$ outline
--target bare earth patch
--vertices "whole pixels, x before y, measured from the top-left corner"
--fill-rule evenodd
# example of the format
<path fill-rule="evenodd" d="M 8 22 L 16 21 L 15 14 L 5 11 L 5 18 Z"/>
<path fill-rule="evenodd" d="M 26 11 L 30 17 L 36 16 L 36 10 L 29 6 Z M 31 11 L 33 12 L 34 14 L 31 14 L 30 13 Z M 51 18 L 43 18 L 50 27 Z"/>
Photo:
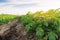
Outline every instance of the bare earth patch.
<path fill-rule="evenodd" d="M 21 21 L 18 19 L 15 20 L 6 24 L 0 26 L 0 40 L 37 40 L 37 38 L 35 34 L 35 33 L 26 34 L 26 32 L 25 28 L 22 24 L 18 23 Z"/>

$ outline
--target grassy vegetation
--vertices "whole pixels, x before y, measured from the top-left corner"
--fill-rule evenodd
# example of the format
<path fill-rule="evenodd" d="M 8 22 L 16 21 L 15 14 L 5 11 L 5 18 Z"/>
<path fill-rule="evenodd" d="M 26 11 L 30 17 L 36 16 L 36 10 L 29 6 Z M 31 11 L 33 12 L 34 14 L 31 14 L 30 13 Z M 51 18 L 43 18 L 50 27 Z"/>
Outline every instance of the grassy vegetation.
<path fill-rule="evenodd" d="M 45 12 L 44 11 L 40 11 L 36 12 L 33 14 L 27 13 L 29 14 L 23 15 L 21 17 L 21 23 L 24 24 L 25 28 L 27 32 L 25 33 L 31 33 L 32 32 L 36 33 L 36 35 L 38 39 L 39 40 L 49 40 L 47 39 L 51 40 L 55 40 L 59 38 L 60 38 L 60 11 L 57 9 L 53 9 L 49 10 Z"/>
<path fill-rule="evenodd" d="M 0 14 L 0 25 L 7 23 L 10 21 L 14 20 L 15 19 L 19 17 L 15 15 L 4 14 Z"/>

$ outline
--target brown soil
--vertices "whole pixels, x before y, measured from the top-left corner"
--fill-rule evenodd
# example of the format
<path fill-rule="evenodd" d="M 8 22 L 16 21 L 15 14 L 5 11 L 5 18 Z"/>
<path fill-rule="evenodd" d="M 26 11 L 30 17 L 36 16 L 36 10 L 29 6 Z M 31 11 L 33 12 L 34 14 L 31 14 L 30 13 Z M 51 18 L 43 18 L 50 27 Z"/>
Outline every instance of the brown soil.
<path fill-rule="evenodd" d="M 26 32 L 25 27 L 21 24 L 19 19 L 15 19 L 17 20 L 13 20 L 13 21 L 6 24 L 0 26 L 0 40 L 37 40 L 37 38 L 35 34 L 35 33 L 26 34 Z"/>

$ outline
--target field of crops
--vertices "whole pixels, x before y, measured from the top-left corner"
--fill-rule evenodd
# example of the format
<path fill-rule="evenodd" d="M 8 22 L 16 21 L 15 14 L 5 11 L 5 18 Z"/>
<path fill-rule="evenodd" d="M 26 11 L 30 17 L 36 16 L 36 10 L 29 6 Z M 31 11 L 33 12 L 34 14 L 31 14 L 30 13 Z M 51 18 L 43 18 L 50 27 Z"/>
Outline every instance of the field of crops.
<path fill-rule="evenodd" d="M 15 15 L 4 14 L 0 14 L 0 25 L 7 23 L 10 21 L 14 20 L 15 19 L 19 17 Z"/>
<path fill-rule="evenodd" d="M 32 12 L 29 12 L 25 15 L 21 15 L 20 18 L 20 22 L 24 25 L 26 30 L 26 34 L 32 33 L 36 33 L 35 34 L 38 39 L 39 40 L 59 40 L 60 38 L 60 13 L 59 9 L 51 9 L 45 12 L 43 11 L 38 11 L 32 14 L 30 13 Z M 0 14 L 0 25 L 3 24 L 8 23 L 8 22 L 13 20 L 19 17 L 20 16 L 12 15 L 4 14 Z"/>
<path fill-rule="evenodd" d="M 45 12 L 43 11 L 34 12 L 36 13 L 32 14 L 29 13 L 25 15 L 21 16 L 21 23 L 24 24 L 25 28 L 27 32 L 25 33 L 29 33 L 34 32 L 36 35 L 38 39 L 39 40 L 59 40 L 60 36 L 60 13 L 59 9 L 54 10 L 56 9 L 52 9 Z"/>

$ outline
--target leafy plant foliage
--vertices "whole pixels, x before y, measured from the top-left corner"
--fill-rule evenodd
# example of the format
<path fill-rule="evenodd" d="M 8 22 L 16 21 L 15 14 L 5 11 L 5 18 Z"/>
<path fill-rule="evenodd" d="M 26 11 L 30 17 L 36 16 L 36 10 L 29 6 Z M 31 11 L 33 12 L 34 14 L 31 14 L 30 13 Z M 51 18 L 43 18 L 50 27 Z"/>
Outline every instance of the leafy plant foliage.
<path fill-rule="evenodd" d="M 43 39 L 46 40 L 50 39 L 48 40 L 54 40 L 58 39 L 59 36 L 60 38 L 59 34 L 60 36 L 60 11 L 57 9 L 51 9 L 45 12 L 43 11 L 38 11 L 32 14 L 29 13 L 25 15 L 21 16 L 21 23 L 24 24 L 25 28 L 27 32 L 28 33 L 32 32 L 36 33 L 36 35 L 38 39 L 38 40 L 42 39 L 43 40 Z M 45 38 L 47 39 L 44 39 Z"/>

